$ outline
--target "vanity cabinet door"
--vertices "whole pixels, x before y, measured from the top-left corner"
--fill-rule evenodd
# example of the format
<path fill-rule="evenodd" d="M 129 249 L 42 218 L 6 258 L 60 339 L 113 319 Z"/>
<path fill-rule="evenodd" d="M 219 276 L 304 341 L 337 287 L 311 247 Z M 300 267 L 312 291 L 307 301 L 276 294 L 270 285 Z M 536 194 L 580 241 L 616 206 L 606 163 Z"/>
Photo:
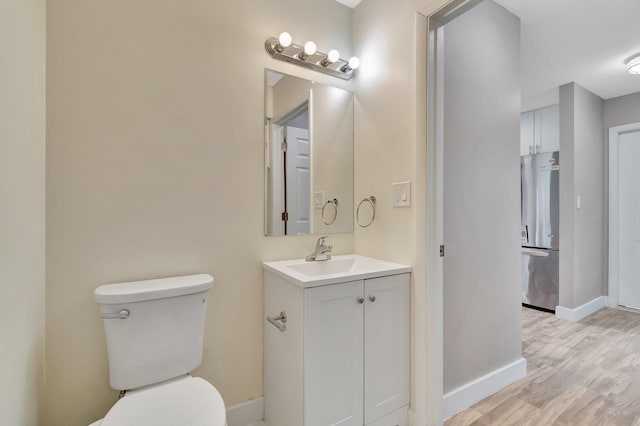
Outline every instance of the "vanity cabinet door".
<path fill-rule="evenodd" d="M 304 371 L 304 426 L 325 426 L 329 425 L 352 426 L 363 426 L 363 368 L 364 280 L 317 287 L 305 290 Z"/>
<path fill-rule="evenodd" d="M 393 411 L 409 404 L 410 398 L 410 274 L 397 275 L 365 280 L 365 338 L 364 409 L 365 425 L 386 415 Z"/>

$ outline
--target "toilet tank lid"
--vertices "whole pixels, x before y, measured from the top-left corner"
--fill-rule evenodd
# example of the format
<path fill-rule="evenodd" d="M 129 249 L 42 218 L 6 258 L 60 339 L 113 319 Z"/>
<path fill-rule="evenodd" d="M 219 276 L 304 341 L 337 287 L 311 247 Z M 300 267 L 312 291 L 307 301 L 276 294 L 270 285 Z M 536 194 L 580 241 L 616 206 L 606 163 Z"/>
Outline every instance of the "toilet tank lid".
<path fill-rule="evenodd" d="M 145 301 L 179 296 L 203 292 L 208 290 L 213 287 L 214 279 L 211 275 L 205 274 L 194 274 L 196 275 L 180 276 L 140 281 L 109 284 L 103 285 L 95 289 L 94 298 L 97 303 L 104 304 L 118 304 Z"/>

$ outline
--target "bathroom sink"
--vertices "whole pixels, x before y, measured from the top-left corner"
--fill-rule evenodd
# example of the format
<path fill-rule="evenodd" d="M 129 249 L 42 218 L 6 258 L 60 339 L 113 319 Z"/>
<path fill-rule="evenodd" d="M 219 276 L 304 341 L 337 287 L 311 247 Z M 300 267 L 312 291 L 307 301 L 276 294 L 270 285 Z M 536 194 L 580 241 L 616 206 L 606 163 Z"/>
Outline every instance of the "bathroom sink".
<path fill-rule="evenodd" d="M 335 256 L 330 260 L 324 261 L 314 261 L 308 262 L 304 259 L 267 262 L 262 263 L 264 268 L 300 286 L 305 288 L 382 276 L 399 274 L 412 271 L 410 266 L 394 263 L 359 255 L 351 254 Z"/>
<path fill-rule="evenodd" d="M 324 275 L 346 273 L 352 270 L 356 263 L 356 258 L 350 258 L 338 259 L 334 258 L 327 261 L 316 261 L 301 263 L 288 264 L 287 267 L 307 276 L 314 277 Z"/>

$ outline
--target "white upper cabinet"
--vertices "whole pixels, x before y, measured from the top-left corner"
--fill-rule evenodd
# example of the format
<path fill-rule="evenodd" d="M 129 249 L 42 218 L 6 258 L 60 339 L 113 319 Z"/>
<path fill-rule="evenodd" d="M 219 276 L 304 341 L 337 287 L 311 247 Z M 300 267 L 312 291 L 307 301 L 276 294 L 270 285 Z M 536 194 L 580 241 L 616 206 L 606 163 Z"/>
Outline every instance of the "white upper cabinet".
<path fill-rule="evenodd" d="M 559 105 L 554 105 L 548 107 L 542 108 L 535 111 L 535 145 L 537 148 L 536 152 L 549 152 L 558 151 L 560 147 L 559 138 Z"/>
<path fill-rule="evenodd" d="M 520 143 L 521 149 L 521 155 L 528 155 L 537 153 L 558 151 L 560 149 L 559 136 L 559 105 L 554 105 L 548 107 L 526 112 L 521 114 L 521 139 Z"/>
<path fill-rule="evenodd" d="M 520 156 L 529 155 L 534 153 L 534 144 L 535 124 L 534 111 L 529 111 L 521 114 L 521 127 L 520 131 L 521 139 L 520 143 L 521 149 Z"/>

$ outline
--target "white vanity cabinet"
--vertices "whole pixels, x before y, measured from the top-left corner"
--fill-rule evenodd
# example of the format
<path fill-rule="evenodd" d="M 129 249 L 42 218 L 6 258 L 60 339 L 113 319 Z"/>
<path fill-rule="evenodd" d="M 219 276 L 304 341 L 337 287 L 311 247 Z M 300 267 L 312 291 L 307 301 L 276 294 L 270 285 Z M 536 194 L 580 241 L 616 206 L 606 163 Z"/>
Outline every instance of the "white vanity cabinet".
<path fill-rule="evenodd" d="M 521 155 L 527 155 L 545 152 L 551 152 L 560 150 L 559 137 L 559 107 L 557 104 L 547 107 L 525 112 L 521 114 L 521 136 L 520 141 L 521 151 Z"/>
<path fill-rule="evenodd" d="M 327 426 L 331 425 L 352 426 L 372 425 L 377 426 L 406 426 L 406 415 L 410 398 L 410 273 L 404 273 L 304 288 L 270 271 L 265 270 L 265 315 L 273 317 L 285 311 L 287 318 L 285 332 L 265 321 L 265 391 L 265 421 L 268 426 Z"/>

